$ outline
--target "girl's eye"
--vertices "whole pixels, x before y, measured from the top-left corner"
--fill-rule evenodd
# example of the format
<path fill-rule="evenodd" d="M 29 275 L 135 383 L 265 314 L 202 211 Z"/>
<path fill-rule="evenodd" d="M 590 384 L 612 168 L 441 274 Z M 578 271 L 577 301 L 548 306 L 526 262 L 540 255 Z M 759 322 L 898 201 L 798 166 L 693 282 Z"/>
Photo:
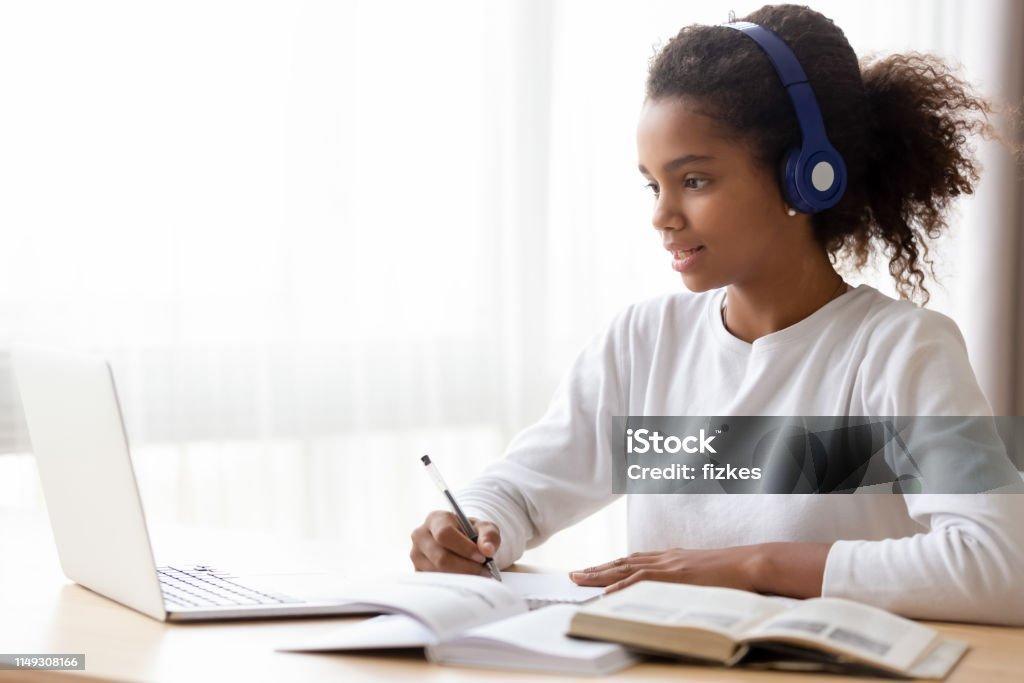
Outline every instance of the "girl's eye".
<path fill-rule="evenodd" d="M 684 179 L 684 188 L 692 190 L 700 190 L 704 188 L 709 181 L 709 179 L 692 177 Z M 650 189 L 655 197 L 659 196 L 660 192 L 657 184 L 652 182 L 645 185 L 644 187 Z"/>

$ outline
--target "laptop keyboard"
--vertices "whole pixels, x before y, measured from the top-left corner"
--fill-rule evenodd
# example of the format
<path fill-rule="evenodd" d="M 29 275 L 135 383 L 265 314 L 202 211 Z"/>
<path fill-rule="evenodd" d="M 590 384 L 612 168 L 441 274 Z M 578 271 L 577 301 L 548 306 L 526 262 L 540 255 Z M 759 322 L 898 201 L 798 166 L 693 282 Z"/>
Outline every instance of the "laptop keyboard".
<path fill-rule="evenodd" d="M 165 602 L 172 606 L 185 607 L 220 607 L 266 605 L 299 604 L 303 601 L 284 595 L 267 593 L 255 590 L 235 582 L 232 575 L 204 565 L 197 565 L 189 568 L 157 567 L 159 580 Z"/>

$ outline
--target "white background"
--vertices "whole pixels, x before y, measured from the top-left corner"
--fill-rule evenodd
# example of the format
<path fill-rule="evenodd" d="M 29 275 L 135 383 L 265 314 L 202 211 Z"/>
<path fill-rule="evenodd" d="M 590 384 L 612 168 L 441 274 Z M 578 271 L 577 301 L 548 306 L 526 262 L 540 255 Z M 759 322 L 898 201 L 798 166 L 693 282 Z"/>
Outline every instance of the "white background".
<path fill-rule="evenodd" d="M 5 2 L 0 8 L 0 340 L 22 339 L 101 352 L 113 361 L 147 510 L 152 521 L 260 528 L 327 539 L 401 564 L 411 527 L 442 502 L 417 464 L 429 452 L 456 489 L 501 453 L 513 434 L 540 416 L 559 377 L 585 342 L 627 303 L 683 287 L 649 222 L 651 201 L 636 167 L 634 132 L 648 61 L 656 48 L 687 23 L 717 23 L 757 8 L 758 3 L 512 1 L 214 2 Z M 857 53 L 923 50 L 964 61 L 967 75 L 989 94 L 1001 61 L 972 29 L 997 3 L 908 2 L 812 3 L 844 29 Z M 938 253 L 942 285 L 931 283 L 932 307 L 954 316 L 978 349 L 964 270 L 982 268 L 963 232 L 980 228 L 967 204 Z M 0 417 L 0 451 L 23 453 L 0 457 L 0 506 L 43 508 L 9 376 L 2 374 L 7 410 Z M 532 560 L 568 567 L 624 552 L 624 507 L 618 503 L 532 555 Z M 888 276 L 865 272 L 847 277 L 892 293 Z"/>

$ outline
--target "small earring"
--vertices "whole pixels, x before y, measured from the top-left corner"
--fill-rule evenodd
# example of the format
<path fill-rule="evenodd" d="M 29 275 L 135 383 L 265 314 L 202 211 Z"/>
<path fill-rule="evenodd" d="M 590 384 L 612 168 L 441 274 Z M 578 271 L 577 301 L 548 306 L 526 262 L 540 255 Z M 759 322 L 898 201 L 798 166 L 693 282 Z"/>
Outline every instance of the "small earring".
<path fill-rule="evenodd" d="M 787 207 L 787 212 L 788 216 L 793 217 L 797 215 L 797 211 L 795 209 L 791 207 Z"/>

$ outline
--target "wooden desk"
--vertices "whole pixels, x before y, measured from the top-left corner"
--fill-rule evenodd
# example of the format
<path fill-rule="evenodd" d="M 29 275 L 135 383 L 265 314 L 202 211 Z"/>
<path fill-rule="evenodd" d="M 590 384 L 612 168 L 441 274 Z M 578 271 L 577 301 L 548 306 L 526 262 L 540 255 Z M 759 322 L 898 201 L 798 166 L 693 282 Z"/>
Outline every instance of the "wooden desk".
<path fill-rule="evenodd" d="M 583 680 L 578 678 L 437 666 L 415 656 L 321 655 L 275 652 L 273 647 L 327 631 L 354 618 L 292 619 L 181 625 L 157 622 L 67 581 L 62 575 L 46 521 L 40 517 L 0 513 L 0 653 L 86 653 L 86 671 L 0 671 L 0 681 L 190 681 L 354 681 L 382 679 L 451 682 L 520 680 L 536 683 L 552 680 Z M 945 634 L 970 641 L 972 648 L 948 680 L 956 683 L 974 681 L 1017 683 L 1024 679 L 1024 630 L 971 625 L 931 624 Z M 843 683 L 845 677 L 726 670 L 669 663 L 644 663 L 615 675 L 611 680 L 717 681 L 766 683 L 783 681 Z"/>

